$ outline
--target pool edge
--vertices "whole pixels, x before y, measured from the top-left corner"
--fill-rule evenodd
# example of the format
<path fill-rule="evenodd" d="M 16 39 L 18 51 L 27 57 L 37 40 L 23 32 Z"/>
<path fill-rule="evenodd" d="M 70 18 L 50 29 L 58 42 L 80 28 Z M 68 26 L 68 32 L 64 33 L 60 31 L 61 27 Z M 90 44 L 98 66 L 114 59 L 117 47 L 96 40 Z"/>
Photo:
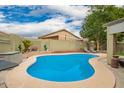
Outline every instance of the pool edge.
<path fill-rule="evenodd" d="M 54 82 L 43 80 L 38 80 L 37 78 L 33 78 L 29 75 L 28 74 L 26 70 L 27 68 L 35 62 L 36 58 L 36 57 L 44 55 L 54 55 L 59 53 L 54 53 L 55 54 L 46 54 L 38 55 L 30 57 L 25 61 L 27 62 L 24 62 L 19 66 L 8 73 L 9 77 L 7 79 L 6 77 L 6 82 L 8 87 L 41 87 L 45 88 L 43 87 L 49 88 L 49 87 L 53 88 L 62 87 L 66 88 L 66 87 L 75 88 L 79 87 L 77 88 L 91 87 L 89 88 L 98 87 L 102 87 L 100 88 L 107 87 L 112 87 L 110 88 L 114 87 L 115 83 L 115 79 L 114 75 L 108 68 L 103 65 L 103 63 L 97 62 L 99 58 L 104 57 L 100 54 L 98 54 L 100 57 L 93 58 L 89 60 L 91 62 L 89 62 L 93 67 L 95 71 L 94 75 L 88 79 L 74 82 Z M 98 74 L 102 73 L 98 71 L 102 66 L 103 69 L 103 73 L 110 74 L 106 76 L 112 77 L 108 79 L 106 80 L 105 80 L 106 78 L 102 79 L 104 78 L 99 79 L 101 75 Z M 60 53 L 61 54 L 74 54 L 72 53 Z M 22 77 L 23 75 L 23 78 L 20 78 L 20 74 L 19 74 L 20 72 Z M 80 54 L 85 54 L 83 53 L 77 53 Z M 112 82 L 110 82 L 110 79 L 111 79 Z M 30 84 L 32 83 L 33 85 Z M 97 76 L 96 74 L 97 72 Z M 109 82 L 107 82 L 108 80 Z M 102 82 L 104 83 L 101 83 Z M 92 83 L 94 84 L 91 84 Z"/>

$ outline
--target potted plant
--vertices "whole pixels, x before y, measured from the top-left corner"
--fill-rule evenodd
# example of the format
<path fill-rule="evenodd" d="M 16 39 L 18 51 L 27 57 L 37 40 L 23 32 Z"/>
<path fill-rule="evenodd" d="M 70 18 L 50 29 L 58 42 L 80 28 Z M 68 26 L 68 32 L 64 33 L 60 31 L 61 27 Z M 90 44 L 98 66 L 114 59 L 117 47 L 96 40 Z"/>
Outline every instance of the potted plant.
<path fill-rule="evenodd" d="M 119 66 L 119 56 L 117 55 L 113 55 L 113 57 L 111 61 L 111 67 L 116 68 L 120 67 Z"/>
<path fill-rule="evenodd" d="M 44 48 L 44 50 L 47 51 L 48 49 L 47 45 L 45 43 Z"/>
<path fill-rule="evenodd" d="M 18 48 L 21 54 L 22 50 L 22 45 L 20 44 L 19 43 Z"/>

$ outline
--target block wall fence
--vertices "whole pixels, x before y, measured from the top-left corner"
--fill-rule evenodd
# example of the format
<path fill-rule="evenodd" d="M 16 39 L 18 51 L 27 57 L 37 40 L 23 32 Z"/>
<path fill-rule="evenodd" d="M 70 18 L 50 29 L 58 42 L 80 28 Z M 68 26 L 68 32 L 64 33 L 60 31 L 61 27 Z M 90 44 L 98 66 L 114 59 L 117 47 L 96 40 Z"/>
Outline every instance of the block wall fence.
<path fill-rule="evenodd" d="M 87 45 L 85 41 L 79 40 L 60 40 L 44 39 L 28 39 L 32 42 L 32 46 L 34 46 L 38 47 L 39 52 L 40 51 L 44 51 L 44 45 L 46 45 L 47 46 L 49 51 L 78 51 L 83 50 L 84 47 L 87 47 Z M 0 36 L 0 52 L 7 52 L 16 51 L 20 50 L 18 48 L 19 44 L 22 44 L 22 40 L 23 42 L 24 38 L 22 38 L 16 35 L 11 35 L 7 36 Z M 121 52 L 124 51 L 124 43 L 117 43 L 116 50 L 117 52 Z"/>
<path fill-rule="evenodd" d="M 44 51 L 44 45 L 45 45 L 47 46 L 49 51 L 79 51 L 83 49 L 84 46 L 85 48 L 85 43 L 83 41 L 77 40 L 59 40 L 43 39 L 30 39 L 32 43 L 32 46 L 38 47 L 39 51 Z M 8 39 L 3 39 L 3 38 L 1 39 L 0 37 L 0 52 L 5 52 L 18 51 L 18 45 L 23 43 L 22 42 L 24 39 L 21 38 L 16 36 L 9 36 Z"/>

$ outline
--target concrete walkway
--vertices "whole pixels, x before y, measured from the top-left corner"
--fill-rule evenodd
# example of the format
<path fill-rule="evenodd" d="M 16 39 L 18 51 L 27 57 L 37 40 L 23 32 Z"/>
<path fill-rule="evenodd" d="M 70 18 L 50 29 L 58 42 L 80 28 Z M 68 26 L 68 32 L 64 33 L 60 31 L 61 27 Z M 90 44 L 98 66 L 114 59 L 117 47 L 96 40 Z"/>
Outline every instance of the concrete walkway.
<path fill-rule="evenodd" d="M 114 87 L 119 88 L 124 88 L 124 68 L 121 67 L 117 68 L 113 68 L 109 65 L 107 63 L 107 59 L 105 58 L 100 60 L 102 61 L 101 62 L 105 64 L 107 68 L 108 67 L 114 74 L 116 79 L 116 86 Z"/>
<path fill-rule="evenodd" d="M 7 87 L 5 83 L 5 78 L 9 70 L 10 71 L 12 69 L 10 69 L 6 70 L 0 71 L 0 88 L 6 88 Z"/>
<path fill-rule="evenodd" d="M 40 88 L 38 87 L 43 88 L 111 88 L 115 86 L 115 78 L 112 72 L 108 69 L 107 68 L 104 64 L 99 61 L 98 60 L 104 57 L 105 59 L 106 54 L 101 53 L 95 54 L 100 56 L 99 57 L 93 58 L 89 60 L 89 62 L 92 66 L 94 68 L 95 72 L 92 77 L 91 77 L 87 79 L 75 82 L 56 82 L 48 81 L 40 79 L 35 78 L 30 76 L 27 72 L 28 71 L 26 71 L 29 66 L 31 66 L 35 61 L 36 63 L 36 59 L 38 56 L 51 55 L 63 55 L 74 54 L 72 53 L 61 53 L 57 54 L 53 53 L 55 54 L 46 54 L 33 56 L 29 57 L 26 61 L 20 64 L 21 65 L 17 67 L 8 73 L 6 78 L 6 82 L 7 86 L 13 88 L 18 87 L 23 88 L 21 87 L 26 88 L 32 88 L 30 87 L 35 88 L 33 87 Z M 76 54 L 81 54 L 77 52 L 76 52 Z M 20 78 L 21 77 L 23 78 Z"/>

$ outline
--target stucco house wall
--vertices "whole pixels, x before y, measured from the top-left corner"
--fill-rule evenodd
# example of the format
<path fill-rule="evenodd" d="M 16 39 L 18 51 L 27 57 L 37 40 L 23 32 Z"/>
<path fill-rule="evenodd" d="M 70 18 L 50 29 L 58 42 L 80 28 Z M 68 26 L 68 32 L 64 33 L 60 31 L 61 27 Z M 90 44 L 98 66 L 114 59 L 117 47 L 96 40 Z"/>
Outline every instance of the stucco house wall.
<path fill-rule="evenodd" d="M 82 39 L 74 35 L 70 32 L 64 29 L 61 30 L 57 31 L 43 36 L 39 37 L 39 39 L 49 39 L 58 40 L 56 39 L 61 40 L 77 40 Z M 57 39 L 57 37 L 58 37 L 58 38 Z"/>
<path fill-rule="evenodd" d="M 58 39 L 61 40 L 77 40 L 78 38 L 65 31 L 61 31 L 63 32 L 57 32 L 51 35 L 46 36 L 46 37 L 57 36 L 58 34 Z"/>

